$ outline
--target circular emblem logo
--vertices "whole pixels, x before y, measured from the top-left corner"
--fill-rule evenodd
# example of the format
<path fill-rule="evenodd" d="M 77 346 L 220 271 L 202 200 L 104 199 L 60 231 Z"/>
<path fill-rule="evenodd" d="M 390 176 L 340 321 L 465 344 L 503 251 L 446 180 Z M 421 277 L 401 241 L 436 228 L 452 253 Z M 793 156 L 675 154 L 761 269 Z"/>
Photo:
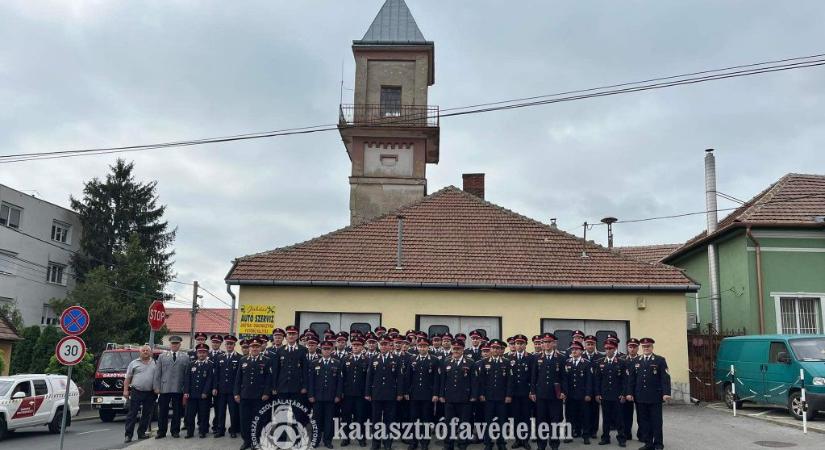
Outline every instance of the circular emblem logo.
<path fill-rule="evenodd" d="M 276 400 L 265 405 L 252 420 L 252 443 L 254 448 L 260 448 L 264 450 L 285 450 L 289 449 L 306 450 L 313 448 L 318 441 L 318 428 L 308 408 L 296 401 Z"/>

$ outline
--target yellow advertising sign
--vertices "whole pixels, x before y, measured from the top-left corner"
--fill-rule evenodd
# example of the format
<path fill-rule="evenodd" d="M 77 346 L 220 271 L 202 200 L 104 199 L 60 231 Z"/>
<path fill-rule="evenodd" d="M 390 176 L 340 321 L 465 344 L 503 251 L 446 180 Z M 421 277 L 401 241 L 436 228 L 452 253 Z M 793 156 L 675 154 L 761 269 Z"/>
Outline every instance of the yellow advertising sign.
<path fill-rule="evenodd" d="M 264 335 L 269 336 L 272 332 L 275 322 L 275 307 L 270 305 L 242 304 L 240 308 L 241 315 L 239 325 L 239 337 L 243 339 L 258 335 Z"/>

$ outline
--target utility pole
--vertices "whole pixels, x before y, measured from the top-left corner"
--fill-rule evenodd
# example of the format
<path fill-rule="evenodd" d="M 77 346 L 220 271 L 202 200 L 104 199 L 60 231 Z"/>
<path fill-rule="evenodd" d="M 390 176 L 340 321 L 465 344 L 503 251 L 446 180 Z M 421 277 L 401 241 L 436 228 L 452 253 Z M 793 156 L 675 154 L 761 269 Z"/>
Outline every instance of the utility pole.
<path fill-rule="evenodd" d="M 198 310 L 198 300 L 199 296 L 198 294 L 199 286 L 198 281 L 194 281 L 193 284 L 192 311 L 191 309 L 191 319 L 190 340 L 189 345 L 190 349 L 194 349 L 194 337 L 196 326 L 196 317 Z"/>

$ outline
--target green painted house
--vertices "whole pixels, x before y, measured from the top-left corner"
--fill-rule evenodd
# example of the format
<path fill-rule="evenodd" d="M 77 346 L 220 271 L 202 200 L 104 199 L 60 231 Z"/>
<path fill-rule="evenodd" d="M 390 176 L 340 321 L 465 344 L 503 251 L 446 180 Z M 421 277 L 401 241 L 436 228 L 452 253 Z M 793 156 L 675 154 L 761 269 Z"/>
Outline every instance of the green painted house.
<path fill-rule="evenodd" d="M 781 333 L 823 333 L 825 302 L 825 175 L 788 174 L 729 215 L 720 222 L 717 230 L 709 236 L 704 232 L 662 258 L 661 262 L 678 267 L 702 286 L 700 291 L 687 297 L 688 330 L 707 330 L 707 325 L 712 322 L 708 260 L 708 244 L 717 245 L 720 299 L 721 330 L 745 329 L 748 334 Z"/>

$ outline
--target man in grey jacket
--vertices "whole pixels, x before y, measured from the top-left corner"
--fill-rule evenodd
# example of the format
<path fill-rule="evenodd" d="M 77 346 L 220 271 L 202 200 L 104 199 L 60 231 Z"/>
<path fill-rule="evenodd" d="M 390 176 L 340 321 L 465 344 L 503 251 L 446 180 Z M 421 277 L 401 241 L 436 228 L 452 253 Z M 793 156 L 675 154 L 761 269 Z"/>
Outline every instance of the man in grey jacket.
<path fill-rule="evenodd" d="M 179 336 L 170 336 L 170 350 L 163 353 L 157 358 L 153 388 L 158 397 L 158 405 L 159 409 L 158 420 L 158 431 L 155 439 L 165 438 L 169 425 L 168 416 L 170 406 L 172 410 L 171 429 L 171 435 L 175 438 L 179 437 L 181 422 L 181 410 L 185 379 L 188 375 L 189 365 L 188 355 L 180 350 L 180 344 L 183 339 Z"/>

